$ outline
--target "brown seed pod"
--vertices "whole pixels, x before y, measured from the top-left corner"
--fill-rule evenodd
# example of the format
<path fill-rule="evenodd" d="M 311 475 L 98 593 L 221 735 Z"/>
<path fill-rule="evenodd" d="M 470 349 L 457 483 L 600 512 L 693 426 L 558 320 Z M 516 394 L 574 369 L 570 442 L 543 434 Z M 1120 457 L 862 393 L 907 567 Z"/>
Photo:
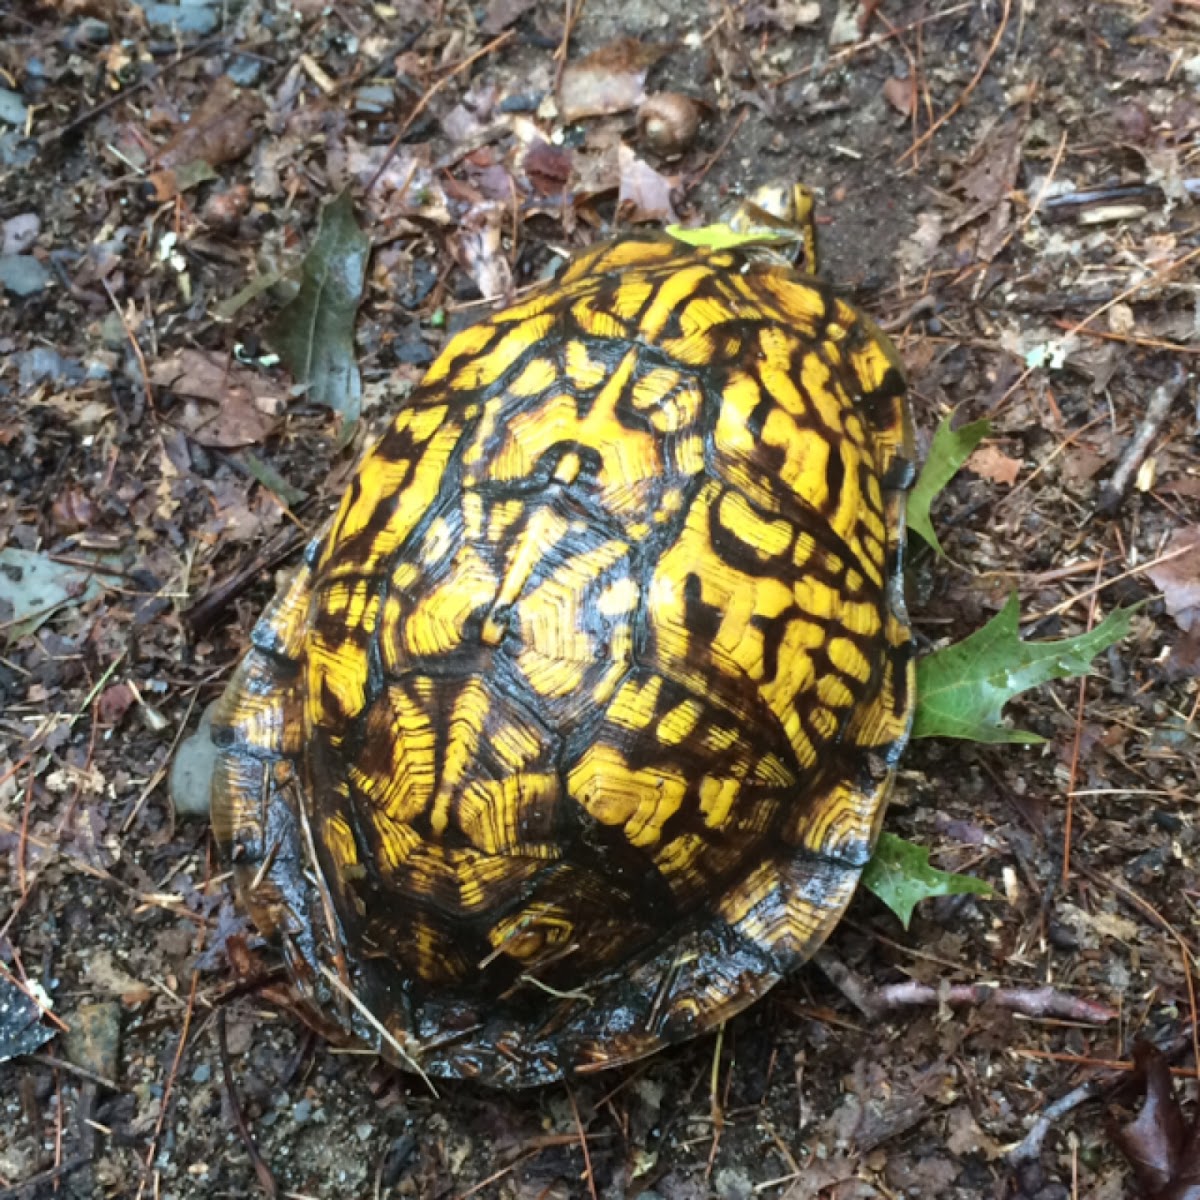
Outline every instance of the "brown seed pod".
<path fill-rule="evenodd" d="M 637 124 L 639 138 L 647 148 L 666 158 L 677 157 L 689 148 L 698 131 L 702 116 L 701 106 L 695 99 L 680 93 L 665 92 L 649 95 L 638 109 Z"/>

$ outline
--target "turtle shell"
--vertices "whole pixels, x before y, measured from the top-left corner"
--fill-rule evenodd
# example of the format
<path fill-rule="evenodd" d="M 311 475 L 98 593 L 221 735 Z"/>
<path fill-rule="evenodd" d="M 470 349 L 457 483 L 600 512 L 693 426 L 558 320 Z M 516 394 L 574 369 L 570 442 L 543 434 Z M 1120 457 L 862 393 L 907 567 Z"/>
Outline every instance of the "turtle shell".
<path fill-rule="evenodd" d="M 913 457 L 901 366 L 885 335 L 822 282 L 747 249 L 706 249 L 659 235 L 627 238 L 586 251 L 550 286 L 453 337 L 357 472 L 336 513 L 264 615 L 214 717 L 213 826 L 259 928 L 279 941 L 303 997 L 328 1025 L 423 1073 L 522 1087 L 607 1068 L 700 1033 L 744 1008 L 814 952 L 842 915 L 871 852 L 896 761 L 908 736 L 914 692 L 911 640 L 901 588 L 905 498 Z"/>

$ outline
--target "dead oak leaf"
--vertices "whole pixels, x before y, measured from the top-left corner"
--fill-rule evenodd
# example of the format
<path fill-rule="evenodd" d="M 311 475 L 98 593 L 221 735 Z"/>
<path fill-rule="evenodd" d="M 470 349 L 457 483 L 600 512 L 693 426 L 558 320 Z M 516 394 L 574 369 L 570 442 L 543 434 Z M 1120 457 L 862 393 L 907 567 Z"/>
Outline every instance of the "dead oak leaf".
<path fill-rule="evenodd" d="M 1162 594 L 1168 612 L 1185 633 L 1200 631 L 1200 524 L 1178 529 L 1169 540 L 1161 556 L 1162 561 L 1147 570 L 1147 574 Z"/>
<path fill-rule="evenodd" d="M 1007 455 L 992 443 L 985 443 L 977 448 L 966 461 L 965 468 L 973 473 L 994 483 L 1011 486 L 1017 481 L 1022 465 L 1021 461 Z"/>
<path fill-rule="evenodd" d="M 882 95 L 887 102 L 903 116 L 911 116 L 916 104 L 916 80 L 911 76 L 907 78 L 891 77 L 886 80 L 882 87 Z"/>
<path fill-rule="evenodd" d="M 648 44 L 631 37 L 624 37 L 604 46 L 563 70 L 557 98 L 560 114 L 565 121 L 572 122 L 585 117 L 618 113 L 636 107 L 644 97 L 646 76 L 649 68 L 669 51 L 669 45 Z"/>
<path fill-rule="evenodd" d="M 169 199 L 202 178 L 213 178 L 212 169 L 243 156 L 253 147 L 257 136 L 255 120 L 263 110 L 263 102 L 257 93 L 238 90 L 228 76 L 219 79 L 205 99 L 175 135 L 152 156 L 156 169 L 150 177 L 160 201 Z"/>
<path fill-rule="evenodd" d="M 677 179 L 662 175 L 637 156 L 633 150 L 623 144 L 618 149 L 619 174 L 618 211 L 622 218 L 631 222 L 668 221 L 673 222 L 679 220 L 672 203 L 672 194 L 678 183 Z"/>
<path fill-rule="evenodd" d="M 230 361 L 225 354 L 188 348 L 168 359 L 155 363 L 150 372 L 152 382 L 192 402 L 183 406 L 179 423 L 196 442 L 212 448 L 230 449 L 260 443 L 272 430 L 286 403 L 284 393 L 249 369 Z"/>
<path fill-rule="evenodd" d="M 1134 1046 L 1135 1079 L 1144 1090 L 1145 1098 L 1136 1119 L 1112 1128 L 1113 1139 L 1128 1160 L 1140 1186 L 1143 1200 L 1200 1200 L 1200 1120 L 1193 1121 L 1189 1129 L 1174 1091 L 1166 1058 L 1155 1046 L 1140 1041 Z"/>

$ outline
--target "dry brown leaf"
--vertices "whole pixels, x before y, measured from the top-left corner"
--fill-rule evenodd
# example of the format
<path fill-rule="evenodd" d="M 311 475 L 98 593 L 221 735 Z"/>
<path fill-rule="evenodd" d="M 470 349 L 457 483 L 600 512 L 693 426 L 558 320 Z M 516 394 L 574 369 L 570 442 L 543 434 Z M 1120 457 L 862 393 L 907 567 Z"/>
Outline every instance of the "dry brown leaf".
<path fill-rule="evenodd" d="M 230 449 L 259 443 L 271 432 L 286 403 L 285 395 L 275 386 L 247 368 L 231 362 L 225 354 L 189 349 L 154 364 L 151 370 L 152 382 L 192 401 L 203 401 L 207 404 L 190 403 L 183 406 L 179 422 L 194 440 L 205 446 Z"/>
<path fill-rule="evenodd" d="M 255 119 L 262 110 L 262 100 L 255 92 L 240 92 L 229 78 L 223 76 L 215 84 L 204 101 L 183 126 L 153 157 L 161 179 L 158 183 L 160 193 L 170 174 L 197 162 L 202 162 L 213 168 L 242 156 L 250 150 L 256 139 Z"/>
<path fill-rule="evenodd" d="M 644 85 L 648 69 L 669 51 L 669 46 L 658 44 L 646 44 L 630 36 L 614 41 L 564 69 L 558 92 L 558 105 L 562 118 L 569 122 L 586 117 L 616 113 L 635 108 L 645 96 Z"/>
<path fill-rule="evenodd" d="M 1012 486 L 1018 477 L 1022 466 L 1021 461 L 1008 456 L 993 443 L 985 443 L 977 448 L 967 460 L 964 467 L 977 475 L 998 484 Z"/>
<path fill-rule="evenodd" d="M 536 4 L 536 0 L 489 0 L 481 28 L 486 35 L 492 38 L 517 21 Z"/>
<path fill-rule="evenodd" d="M 1186 634 L 1200 629 L 1200 525 L 1193 525 L 1176 530 L 1165 547 L 1162 556 L 1165 560 L 1148 570 L 1147 574 L 1162 594 L 1168 612 Z"/>
<path fill-rule="evenodd" d="M 542 140 L 537 140 L 529 147 L 524 157 L 522 165 L 526 176 L 534 190 L 539 196 L 561 196 L 566 190 L 572 176 L 572 156 L 569 151 L 552 145 Z"/>
<path fill-rule="evenodd" d="M 891 77 L 883 84 L 882 93 L 886 101 L 901 114 L 905 116 L 911 116 L 916 103 L 916 86 L 914 77 L 903 78 Z"/>
<path fill-rule="evenodd" d="M 753 3 L 746 7 L 742 16 L 742 28 L 753 32 L 768 28 L 790 33 L 801 27 L 812 27 L 820 22 L 821 6 L 818 0 L 768 0 L 763 3 Z"/>
<path fill-rule="evenodd" d="M 484 299 L 491 300 L 508 295 L 512 289 L 511 268 L 503 250 L 502 234 L 509 218 L 507 207 L 493 203 L 483 203 L 472 208 L 460 223 L 458 231 L 450 240 L 451 248 L 460 264 L 474 280 Z"/>
<path fill-rule="evenodd" d="M 638 157 L 632 149 L 622 144 L 618 150 L 620 177 L 618 200 L 618 210 L 621 217 L 631 222 L 662 221 L 678 221 L 672 202 L 672 191 L 678 184 L 678 179 L 664 176 Z"/>

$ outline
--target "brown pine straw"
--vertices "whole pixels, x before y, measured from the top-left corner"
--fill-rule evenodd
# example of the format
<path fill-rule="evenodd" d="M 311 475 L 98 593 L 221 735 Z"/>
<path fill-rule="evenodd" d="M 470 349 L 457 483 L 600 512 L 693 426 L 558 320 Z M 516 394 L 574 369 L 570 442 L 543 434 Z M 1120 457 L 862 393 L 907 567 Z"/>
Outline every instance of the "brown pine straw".
<path fill-rule="evenodd" d="M 1046 1051 L 1021 1047 L 1010 1051 L 1016 1056 L 1027 1059 L 1054 1061 L 1081 1067 L 1124 1072 L 1132 1071 L 1135 1065 L 1132 1060 L 1099 1058 L 1062 1052 Z M 1173 1077 L 1188 1079 L 1194 1078 L 1196 1073 L 1193 1067 L 1170 1067 L 1169 1071 Z"/>
<path fill-rule="evenodd" d="M 947 111 L 930 126 L 923 135 L 915 140 L 906 152 L 897 159 L 895 165 L 899 166 L 918 153 L 921 148 L 928 143 L 939 129 L 960 110 L 981 81 L 997 51 L 1008 25 L 1011 12 L 1012 0 L 1004 0 L 1004 8 L 998 29 L 975 74 Z"/>
<path fill-rule="evenodd" d="M 1061 885 L 1065 888 L 1069 885 L 1072 844 L 1074 804 L 1084 724 L 1084 709 L 1086 701 L 1088 678 L 1086 673 L 1080 676 L 1075 728 L 1066 799 L 1063 835 Z M 1089 609 L 1087 628 L 1089 632 L 1094 627 L 1099 599 L 1099 592 L 1095 590 Z M 1101 584 L 1104 559 L 1103 554 L 1097 566 L 1095 580 L 1097 585 Z"/>

